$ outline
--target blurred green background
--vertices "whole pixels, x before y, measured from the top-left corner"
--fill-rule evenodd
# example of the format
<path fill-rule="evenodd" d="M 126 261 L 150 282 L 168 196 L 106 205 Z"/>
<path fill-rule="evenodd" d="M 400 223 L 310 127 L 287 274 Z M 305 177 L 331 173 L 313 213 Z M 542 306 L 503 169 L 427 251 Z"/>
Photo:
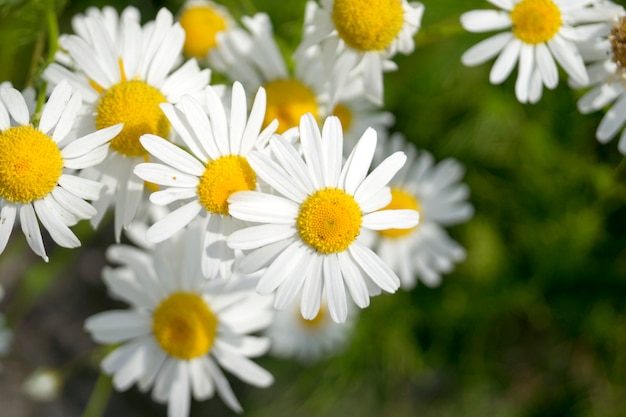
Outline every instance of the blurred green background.
<path fill-rule="evenodd" d="M 264 358 L 258 361 L 275 375 L 276 381 L 269 389 L 251 388 L 231 380 L 248 416 L 416 416 L 455 417 L 626 416 L 626 203 L 625 170 L 615 142 L 602 146 L 595 139 L 595 130 L 603 114 L 579 115 L 575 105 L 582 92 L 569 89 L 563 71 L 557 90 L 547 90 L 537 105 L 519 105 L 514 96 L 515 73 L 501 86 L 491 86 L 487 80 L 491 62 L 471 69 L 461 66 L 461 53 L 488 35 L 464 33 L 458 22 L 461 12 L 491 6 L 483 0 L 425 0 L 426 11 L 414 54 L 395 58 L 400 70 L 385 75 L 385 108 L 396 116 L 395 130 L 440 159 L 454 157 L 464 164 L 477 215 L 467 224 L 449 231 L 467 249 L 467 259 L 435 289 L 423 287 L 373 298 L 371 307 L 363 311 L 352 342 L 342 354 L 314 365 Z M 0 377 L 0 392 L 18 392 L 19 380 L 8 380 L 12 375 L 23 376 L 39 365 L 72 367 L 61 399 L 48 404 L 14 405 L 27 416 L 81 415 L 97 376 L 87 356 L 95 347 L 81 329 L 84 317 L 112 306 L 99 279 L 103 248 L 113 241 L 109 229 L 93 234 L 82 224 L 83 248 L 77 251 L 54 249 L 52 264 L 44 266 L 22 246 L 14 246 L 0 257 L 0 273 L 8 291 L 9 317 L 18 317 L 15 346 L 23 347 L 39 337 L 43 341 L 40 349 L 24 348 L 1 360 L 7 371 Z M 45 45 L 45 1 L 0 0 L 0 80 L 11 80 L 20 88 L 38 68 L 30 63 Z M 299 42 L 304 1 L 246 0 L 223 3 L 237 16 L 268 11 L 286 54 Z M 166 410 L 133 388 L 127 393 L 114 393 L 105 416 L 164 416 Z M 91 5 L 124 8 L 128 1 L 57 1 L 61 33 L 68 33 L 70 17 Z M 152 19 L 161 6 L 177 12 L 181 1 L 140 1 L 131 3 L 141 9 L 144 20 Z M 192 416 L 232 415 L 217 399 L 193 406 Z M 71 330 L 66 340 L 57 336 Z"/>

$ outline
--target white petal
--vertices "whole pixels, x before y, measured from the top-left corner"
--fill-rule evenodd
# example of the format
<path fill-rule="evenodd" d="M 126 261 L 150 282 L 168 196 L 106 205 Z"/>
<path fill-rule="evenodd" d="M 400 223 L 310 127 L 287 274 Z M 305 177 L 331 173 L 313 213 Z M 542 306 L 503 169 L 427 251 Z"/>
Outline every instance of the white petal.
<path fill-rule="evenodd" d="M 368 248 L 362 245 L 358 241 L 350 245 L 348 249 L 350 254 L 358 265 L 359 265 L 378 287 L 388 292 L 392 293 L 396 291 L 400 284 L 399 278 L 397 276 L 375 253 Z"/>
<path fill-rule="evenodd" d="M 227 239 L 227 243 L 231 248 L 245 250 L 254 249 L 277 242 L 283 239 L 286 239 L 297 234 L 297 232 L 293 226 L 285 225 L 260 225 L 246 228 L 232 233 Z"/>
<path fill-rule="evenodd" d="M 324 282 L 329 310 L 332 320 L 337 323 L 344 323 L 347 317 L 347 306 L 345 290 L 339 262 L 335 253 L 324 257 L 323 270 Z"/>
<path fill-rule="evenodd" d="M 508 42 L 513 38 L 513 34 L 509 32 L 504 32 L 488 38 L 471 47 L 471 48 L 465 51 L 461 58 L 462 63 L 467 66 L 472 66 L 480 64 L 487 61 L 499 54 Z"/>
<path fill-rule="evenodd" d="M 291 201 L 282 197 L 264 193 L 251 191 L 234 192 L 228 199 L 229 207 L 229 214 L 242 220 L 260 223 L 285 224 L 285 225 L 294 224 L 298 214 L 299 206 Z"/>
<path fill-rule="evenodd" d="M 10 203 L 5 203 L 2 207 L 0 211 L 0 255 L 4 250 L 11 234 L 15 221 L 17 210 L 17 206 Z"/>
<path fill-rule="evenodd" d="M 62 81 L 52 92 L 41 115 L 38 129 L 48 136 L 58 121 L 67 103 L 70 99 L 72 95 L 72 89 L 67 81 Z"/>
<path fill-rule="evenodd" d="M 512 39 L 506 46 L 496 60 L 490 72 L 490 82 L 493 84 L 499 84 L 505 80 L 509 76 L 518 60 L 519 55 L 522 44 L 522 42 L 517 39 Z"/>
<path fill-rule="evenodd" d="M 344 165 L 340 179 L 340 189 L 343 184 L 343 189 L 349 194 L 353 195 L 366 176 L 372 161 L 376 147 L 377 139 L 376 131 L 369 127 L 363 134 L 353 149 Z"/>
<path fill-rule="evenodd" d="M 101 183 L 73 175 L 66 174 L 62 174 L 58 181 L 59 185 L 79 198 L 90 200 L 97 200 L 99 197 L 103 187 Z"/>
<path fill-rule="evenodd" d="M 176 169 L 169 166 L 157 163 L 140 163 L 135 167 L 134 172 L 137 176 L 146 181 L 152 182 L 160 185 L 176 187 L 185 187 L 194 188 L 198 186 L 199 180 L 197 177 L 183 173 Z"/>
<path fill-rule="evenodd" d="M 198 201 L 194 200 L 168 214 L 165 218 L 161 219 L 149 228 L 146 235 L 146 239 L 150 242 L 157 243 L 161 242 L 169 238 L 182 229 L 195 218 L 202 209 L 202 207 Z"/>
<path fill-rule="evenodd" d="M 240 413 L 244 411 L 243 410 L 235 395 L 232 390 L 228 381 L 224 375 L 219 367 L 209 358 L 207 362 L 207 367 L 213 378 L 216 384 L 217 391 L 219 396 L 226 404 L 229 407 L 236 412 Z"/>
<path fill-rule="evenodd" d="M 16 122 L 22 125 L 28 125 L 30 121 L 29 111 L 24 98 L 20 92 L 13 88 L 2 88 L 0 91 L 0 97 L 3 101 L 8 111 Z"/>
<path fill-rule="evenodd" d="M 419 212 L 412 210 L 382 210 L 380 211 L 376 211 L 363 216 L 362 221 L 362 227 L 373 230 L 400 229 L 404 229 L 414 227 L 418 224 L 419 218 Z"/>
<path fill-rule="evenodd" d="M 43 225 L 48 231 L 55 242 L 61 246 L 69 248 L 80 247 L 80 242 L 74 234 L 63 222 L 57 213 L 43 200 L 35 200 L 33 205 L 38 217 Z"/>
<path fill-rule="evenodd" d="M 132 310 L 110 310 L 112 311 L 101 312 L 86 319 L 84 328 L 92 334 L 93 339 L 99 343 L 120 343 L 151 332 L 152 324 L 152 320 L 148 315 L 142 314 Z"/>
<path fill-rule="evenodd" d="M 511 27 L 512 23 L 510 18 L 510 14 L 504 11 L 490 10 L 472 10 L 461 15 L 460 20 L 462 25 L 465 30 L 476 33 L 494 31 Z"/>
<path fill-rule="evenodd" d="M 233 352 L 227 349 L 225 349 L 223 345 L 216 345 L 212 352 L 220 363 L 223 368 L 229 371 L 246 383 L 259 387 L 266 387 L 272 384 L 274 380 L 273 376 L 269 372 L 247 358 Z"/>
<path fill-rule="evenodd" d="M 197 177 L 202 175 L 205 170 L 205 166 L 189 154 L 170 142 L 158 136 L 150 134 L 145 134 L 140 137 L 140 141 L 143 146 L 148 152 L 167 164 L 181 172 Z"/>
<path fill-rule="evenodd" d="M 543 42 L 535 46 L 536 61 L 544 83 L 548 88 L 552 89 L 556 87 L 558 83 L 558 72 L 556 64 L 548 48 Z"/>
<path fill-rule="evenodd" d="M 48 262 L 48 258 L 46 254 L 41 233 L 34 210 L 31 204 L 25 204 L 20 206 L 19 211 L 19 215 L 21 227 L 29 245 L 34 252 Z"/>
<path fill-rule="evenodd" d="M 406 156 L 403 152 L 399 151 L 388 157 L 380 164 L 364 179 L 355 192 L 354 195 L 355 200 L 360 204 L 366 204 L 369 199 L 377 194 L 380 190 L 386 186 L 396 173 L 396 172 L 400 170 L 406 161 Z"/>
<path fill-rule="evenodd" d="M 361 272 L 347 252 L 341 252 L 337 254 L 338 256 L 339 264 L 345 285 L 348 289 L 353 300 L 360 308 L 366 308 L 370 303 L 369 293 Z"/>

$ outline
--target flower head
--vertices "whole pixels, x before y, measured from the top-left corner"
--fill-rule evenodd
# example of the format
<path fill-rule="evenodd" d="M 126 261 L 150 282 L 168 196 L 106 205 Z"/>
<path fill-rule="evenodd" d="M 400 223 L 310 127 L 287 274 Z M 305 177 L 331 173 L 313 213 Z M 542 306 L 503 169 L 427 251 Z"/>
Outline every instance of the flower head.
<path fill-rule="evenodd" d="M 168 138 L 172 129 L 169 121 L 160 108 L 161 103 L 177 103 L 184 94 L 198 94 L 208 83 L 210 74 L 208 70 L 200 70 L 195 60 L 189 60 L 177 69 L 186 35 L 180 24 L 174 23 L 172 14 L 164 8 L 159 11 L 155 20 L 141 27 L 139 20 L 139 14 L 135 8 L 127 7 L 119 17 L 113 8 L 89 9 L 87 15 L 75 17 L 73 22 L 76 34 L 62 36 L 61 43 L 74 65 L 68 68 L 60 63 L 54 63 L 45 70 L 44 77 L 54 84 L 66 79 L 81 92 L 89 109 L 81 123 L 82 127 L 88 130 L 123 123 L 123 129 L 111 142 L 111 152 L 103 164 L 96 169 L 85 172 L 84 176 L 101 182 L 107 186 L 105 193 L 97 204 L 98 213 L 91 222 L 96 226 L 111 205 L 115 205 L 115 236 L 119 240 L 122 228 L 128 226 L 136 214 L 139 204 L 143 197 L 144 183 L 132 174 L 132 170 L 137 163 L 144 162 L 149 155 L 138 140 L 142 134 L 153 134 Z"/>
<path fill-rule="evenodd" d="M 281 311 L 302 291 L 301 311 L 304 318 L 312 319 L 319 313 L 322 291 L 326 293 L 331 318 L 337 322 L 344 322 L 347 315 L 346 286 L 357 306 L 363 308 L 369 305 L 369 296 L 385 291 L 393 292 L 399 287 L 399 279 L 374 253 L 357 239 L 363 229 L 407 228 L 417 225 L 419 215 L 415 210 L 379 210 L 389 203 L 391 196 L 386 184 L 402 165 L 407 157 L 400 151 L 386 159 L 371 173 L 367 175 L 376 145 L 376 133 L 372 128 L 365 132 L 344 164 L 342 155 L 343 139 L 341 126 L 337 118 L 332 116 L 327 119 L 321 133 L 312 115 L 303 116 L 300 125 L 300 138 L 304 159 L 288 141 L 277 135 L 269 141 L 274 160 L 260 152 L 252 152 L 248 158 L 250 164 L 260 177 L 272 187 L 278 195 L 252 191 L 244 191 L 233 194 L 229 199 L 230 214 L 238 219 L 265 224 L 235 231 L 228 239 L 228 244 L 235 249 L 252 250 L 241 262 L 242 272 L 254 272 L 266 267 L 256 289 L 261 294 L 276 292 L 275 307 Z"/>
<path fill-rule="evenodd" d="M 239 220 L 231 218 L 228 199 L 232 193 L 244 190 L 256 190 L 257 178 L 246 157 L 256 147 L 266 142 L 277 126 L 273 123 L 261 132 L 261 127 L 265 111 L 265 92 L 260 88 L 248 118 L 245 92 L 240 83 L 234 83 L 232 94 L 232 104 L 230 108 L 230 120 L 226 116 L 224 106 L 211 86 L 206 88 L 208 113 L 192 97 L 183 97 L 180 107 L 162 105 L 164 112 L 187 146 L 189 152 L 181 149 L 162 138 L 152 135 L 142 136 L 141 142 L 151 155 L 164 163 L 144 163 L 137 166 L 134 171 L 140 178 L 168 188 L 153 193 L 149 198 L 154 204 L 165 205 L 177 201 L 185 202 L 185 204 L 154 224 L 147 232 L 147 239 L 153 242 L 159 242 L 169 238 L 198 216 L 208 217 L 203 249 L 203 269 L 207 277 L 216 277 L 221 267 L 223 276 L 229 276 L 235 255 L 226 245 L 224 238 L 243 225 Z"/>
<path fill-rule="evenodd" d="M 109 259 L 122 265 L 117 268 L 106 268 L 103 272 L 104 279 L 113 295 L 131 305 L 131 309 L 102 312 L 87 319 L 85 326 L 95 340 L 101 343 L 121 343 L 101 363 L 103 371 L 113 376 L 114 387 L 121 392 L 136 383 L 143 392 L 151 389 L 154 401 L 168 403 L 168 416 L 173 417 L 187 417 L 191 399 L 204 400 L 212 397 L 215 391 L 231 409 L 241 413 L 241 407 L 221 369 L 224 368 L 249 384 L 265 388 L 273 382 L 272 375 L 249 359 L 265 353 L 269 346 L 268 339 L 247 335 L 266 327 L 273 317 L 269 300 L 255 295 L 253 281 L 241 278 L 207 280 L 202 276 L 198 251 L 194 250 L 204 231 L 200 224 L 195 224 L 175 239 L 160 244 L 151 252 L 123 245 L 112 246 L 107 252 Z"/>
<path fill-rule="evenodd" d="M 96 215 L 96 209 L 84 200 L 98 200 L 103 185 L 69 173 L 69 170 L 87 168 L 99 163 L 105 158 L 110 140 L 121 131 L 122 125 L 115 125 L 76 139 L 70 133 L 81 105 L 80 94 L 73 90 L 68 83 L 63 82 L 55 88 L 43 110 L 38 126 L 31 125 L 29 111 L 24 98 L 20 92 L 12 88 L 0 88 L 0 253 L 5 249 L 16 219 L 19 218 L 26 240 L 33 251 L 47 261 L 47 257 L 38 221 L 42 223 L 54 241 L 61 246 L 71 248 L 80 246 L 80 242 L 69 228 L 82 219 L 89 219 Z"/>

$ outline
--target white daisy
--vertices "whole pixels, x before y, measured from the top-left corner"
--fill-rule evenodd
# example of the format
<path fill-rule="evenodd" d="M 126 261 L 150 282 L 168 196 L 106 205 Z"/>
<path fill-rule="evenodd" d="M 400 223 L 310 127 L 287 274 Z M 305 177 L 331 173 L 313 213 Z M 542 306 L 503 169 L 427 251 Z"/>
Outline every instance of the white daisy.
<path fill-rule="evenodd" d="M 177 103 L 184 94 L 199 94 L 208 83 L 210 75 L 208 70 L 200 70 L 194 59 L 175 69 L 180 60 L 185 34 L 181 26 L 173 21 L 173 15 L 165 9 L 160 10 L 155 20 L 141 27 L 137 10 L 133 8 L 126 8 L 119 18 L 113 9 L 106 8 L 101 12 L 90 8 L 88 15 L 73 19 L 77 34 L 61 37 L 61 44 L 74 64 L 71 70 L 59 64 L 52 64 L 45 71 L 44 78 L 54 84 L 66 79 L 81 92 L 88 108 L 83 124 L 85 129 L 90 130 L 124 122 L 123 131 L 111 141 L 111 152 L 102 165 L 85 173 L 86 177 L 99 181 L 106 185 L 105 193 L 95 206 L 99 212 L 91 221 L 96 227 L 111 204 L 115 206 L 115 236 L 119 240 L 122 228 L 128 226 L 135 214 L 143 195 L 144 183 L 132 174 L 132 170 L 137 163 L 146 161 L 147 153 L 138 140 L 141 135 L 147 133 L 168 137 L 171 129 L 170 123 L 159 107 L 161 103 Z"/>
<path fill-rule="evenodd" d="M 211 85 L 206 90 L 208 115 L 192 97 L 183 97 L 179 108 L 169 104 L 162 105 L 163 111 L 190 151 L 186 151 L 155 135 L 142 135 L 141 143 L 151 155 L 164 163 L 140 163 L 134 170 L 141 179 L 167 187 L 149 196 L 153 204 L 164 205 L 183 200 L 184 204 L 148 229 L 147 239 L 155 243 L 169 238 L 199 215 L 208 217 L 203 247 L 202 265 L 205 275 L 210 278 L 216 277 L 221 268 L 223 275 L 229 275 L 235 256 L 234 251 L 226 245 L 225 237 L 243 226 L 242 222 L 230 216 L 227 198 L 234 192 L 242 190 L 254 190 L 257 186 L 256 174 L 247 161 L 247 155 L 257 146 L 266 142 L 276 128 L 276 121 L 260 132 L 265 112 L 265 93 L 262 88 L 258 92 L 248 119 L 245 92 L 240 83 L 234 83 L 229 120 L 226 116 L 224 106 Z"/>
<path fill-rule="evenodd" d="M 208 0 L 187 0 L 183 5 L 178 16 L 178 20 L 185 31 L 185 41 L 183 49 L 185 56 L 192 57 L 201 60 L 205 60 L 211 50 L 217 46 L 217 34 L 223 32 L 230 30 L 235 26 L 235 22 L 227 8 Z"/>
<path fill-rule="evenodd" d="M 273 321 L 264 333 L 271 339 L 270 353 L 275 356 L 285 358 L 293 358 L 306 363 L 314 362 L 337 353 L 342 350 L 350 339 L 356 320 L 356 311 L 352 309 L 345 323 L 336 323 L 330 319 L 328 308 L 323 301 L 316 317 L 310 320 L 304 319 L 300 312 L 300 304 L 298 298 L 288 305 L 285 310 L 276 312 Z"/>
<path fill-rule="evenodd" d="M 610 104 L 596 131 L 596 137 L 600 143 L 608 143 L 621 131 L 617 149 L 626 156 L 626 131 L 623 127 L 626 123 L 626 47 L 626 13 L 621 6 L 612 5 L 611 11 L 612 17 L 605 22 L 594 27 L 593 39 L 580 45 L 582 55 L 585 61 L 592 63 L 587 67 L 590 78 L 590 84 L 594 87 L 583 95 L 578 102 L 578 109 L 584 114 L 603 109 Z"/>
<path fill-rule="evenodd" d="M 383 88 L 382 73 L 397 68 L 391 60 L 396 53 L 409 54 L 414 50 L 413 37 L 419 29 L 424 9 L 423 4 L 404 0 L 371 0 L 366 3 L 356 0 L 321 0 L 321 9 L 311 0 L 307 6 L 311 8 L 311 17 L 307 19 L 304 38 L 296 54 L 304 53 L 308 48 L 320 46 L 325 67 L 332 75 L 331 91 L 340 94 L 349 78 L 351 71 L 356 70 L 364 76 L 367 97 L 377 104 L 383 104 Z"/>
<path fill-rule="evenodd" d="M 255 250 L 246 255 L 240 265 L 242 272 L 255 272 L 267 266 L 256 289 L 262 295 L 276 292 L 275 307 L 281 311 L 302 291 L 301 311 L 304 318 L 311 319 L 318 314 L 323 290 L 325 291 L 331 317 L 335 322 L 344 322 L 348 313 L 345 286 L 359 308 L 369 306 L 369 296 L 385 291 L 394 293 L 400 283 L 396 274 L 371 251 L 356 239 L 363 229 L 413 228 L 418 222 L 418 213 L 413 210 L 377 211 L 390 202 L 391 196 L 387 183 L 405 161 L 406 157 L 401 151 L 390 156 L 367 176 L 377 142 L 375 130 L 370 129 L 365 132 L 344 164 L 342 155 L 343 137 L 339 120 L 332 116 L 327 119 L 321 133 L 313 115 L 303 115 L 300 125 L 300 139 L 304 160 L 293 145 L 277 134 L 270 141 L 271 151 L 277 162 L 260 152 L 252 152 L 248 157 L 251 166 L 280 196 L 251 191 L 242 191 L 231 195 L 228 201 L 230 214 L 237 219 L 265 224 L 251 227 L 234 232 L 228 239 L 228 243 L 233 249 Z"/>
<path fill-rule="evenodd" d="M 420 212 L 420 224 L 410 229 L 398 229 L 380 230 L 376 233 L 374 245 L 376 251 L 380 256 L 400 277 L 404 289 L 414 288 L 418 278 L 429 287 L 439 285 L 441 281 L 441 274 L 451 272 L 455 263 L 465 259 L 465 250 L 448 235 L 442 226 L 457 224 L 467 221 L 473 214 L 474 208 L 467 200 L 470 190 L 465 184 L 459 183 L 463 175 L 464 169 L 456 160 L 448 159 L 436 164 L 431 154 L 424 151 L 418 153 L 413 145 L 405 141 L 401 135 L 393 135 L 384 148 L 384 154 L 387 155 L 399 149 L 407 149 L 407 162 L 390 183 L 392 199 L 386 209 L 414 209 Z"/>
<path fill-rule="evenodd" d="M 55 242 L 61 246 L 71 248 L 80 246 L 79 240 L 69 228 L 80 220 L 93 218 L 97 210 L 84 200 L 98 200 L 102 188 L 101 184 L 70 174 L 68 170 L 81 169 L 93 166 L 105 158 L 110 140 L 121 131 L 122 125 L 115 125 L 76 139 L 69 134 L 81 104 L 81 97 L 66 82 L 62 82 L 54 90 L 44 108 L 37 126 L 31 125 L 29 111 L 22 93 L 12 88 L 0 88 L 0 254 L 4 251 L 17 218 L 32 251 L 48 261 L 38 221 L 39 220 Z"/>
<path fill-rule="evenodd" d="M 481 64 L 494 57 L 498 56 L 490 72 L 490 83 L 498 84 L 506 80 L 519 61 L 518 74 L 515 89 L 517 99 L 523 103 L 529 102 L 534 103 L 541 99 L 543 85 L 552 90 L 558 83 L 558 70 L 555 61 L 578 83 L 585 85 L 588 81 L 588 75 L 575 42 L 582 40 L 585 34 L 573 25 L 589 20 L 586 16 L 595 0 L 487 0 L 503 10 L 476 10 L 465 13 L 461 16 L 461 23 L 465 29 L 471 32 L 486 32 L 504 29 L 510 29 L 480 42 L 465 52 L 461 59 L 464 64 L 470 66 Z"/>
<path fill-rule="evenodd" d="M 123 266 L 103 269 L 103 277 L 112 295 L 131 304 L 131 309 L 102 312 L 87 319 L 85 326 L 96 342 L 121 344 L 101 362 L 102 371 L 113 376 L 113 386 L 121 392 L 136 383 L 141 391 L 152 389 L 152 397 L 155 401 L 168 404 L 168 417 L 187 417 L 192 397 L 199 401 L 211 398 L 216 392 L 231 409 L 241 413 L 242 409 L 221 368 L 225 369 L 246 383 L 267 388 L 273 381 L 272 375 L 249 359 L 264 354 L 269 347 L 269 339 L 247 335 L 264 329 L 272 320 L 271 301 L 254 293 L 254 280 L 239 278 L 207 280 L 201 275 L 199 254 L 195 249 L 204 231 L 195 224 L 176 239 L 159 244 L 154 251 L 148 252 L 125 245 L 113 245 L 107 252 L 108 259 Z"/>

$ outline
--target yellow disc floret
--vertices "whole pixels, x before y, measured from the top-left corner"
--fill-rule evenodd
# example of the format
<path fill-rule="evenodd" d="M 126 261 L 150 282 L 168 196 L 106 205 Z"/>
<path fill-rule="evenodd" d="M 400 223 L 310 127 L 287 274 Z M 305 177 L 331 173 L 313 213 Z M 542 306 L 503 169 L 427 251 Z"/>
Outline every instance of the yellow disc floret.
<path fill-rule="evenodd" d="M 234 155 L 226 155 L 207 163 L 205 171 L 200 179 L 197 191 L 200 202 L 207 211 L 218 214 L 228 215 L 228 199 L 233 192 L 254 190 L 256 187 L 256 174 L 249 164 L 245 157 Z"/>
<path fill-rule="evenodd" d="M 276 133 L 282 133 L 288 129 L 299 125 L 301 116 L 307 113 L 311 113 L 316 120 L 318 117 L 318 107 L 315 95 L 309 88 L 297 80 L 289 79 L 271 81 L 264 85 L 267 96 L 266 115 L 265 113 L 264 128 L 276 118 L 279 123 Z"/>
<path fill-rule="evenodd" d="M 353 119 L 353 115 L 351 110 L 345 104 L 340 103 L 335 106 L 332 112 L 334 116 L 338 117 L 342 125 L 342 129 L 344 133 L 348 131 L 352 125 Z"/>
<path fill-rule="evenodd" d="M 226 29 L 226 21 L 222 15 L 209 5 L 201 4 L 184 9 L 180 17 L 179 22 L 185 31 L 186 35 L 183 50 L 188 57 L 205 58 L 210 50 L 216 46 L 216 34 Z"/>
<path fill-rule="evenodd" d="M 307 245 L 319 252 L 326 254 L 342 252 L 357 238 L 360 232 L 362 220 L 362 212 L 359 205 L 352 196 L 340 189 L 329 187 L 317 191 L 308 197 L 302 204 L 299 211 L 296 224 L 300 237 Z"/>
<path fill-rule="evenodd" d="M 533 45 L 546 42 L 552 39 L 559 30 L 562 24 L 561 12 L 556 4 L 550 0 L 523 0 L 516 4 L 510 14 L 513 34 L 524 43 Z"/>
<path fill-rule="evenodd" d="M 146 152 L 139 142 L 140 136 L 148 133 L 166 138 L 170 130 L 170 123 L 158 105 L 167 101 L 161 92 L 157 89 L 140 80 L 130 80 L 121 82 L 104 91 L 99 100 L 96 111 L 95 125 L 98 130 L 120 123 L 124 123 L 123 130 L 110 142 L 110 147 L 122 155 L 134 157 L 145 156 Z"/>
<path fill-rule="evenodd" d="M 60 150 L 54 141 L 48 136 L 31 126 L 19 126 L 10 128 L 0 132 L 0 197 L 13 203 L 21 203 L 25 204 L 42 198 L 49 194 L 57 184 L 62 172 L 64 163 Z"/>
<path fill-rule="evenodd" d="M 208 353 L 213 345 L 217 333 L 218 321 L 215 315 L 201 297 L 194 293 L 177 292 L 172 294 L 160 303 L 153 313 L 153 323 L 152 328 L 154 336 L 161 348 L 171 356 L 182 359 L 188 360 Z"/>
<path fill-rule="evenodd" d="M 391 202 L 381 210 L 409 209 L 419 211 L 421 216 L 420 206 L 416 197 L 404 190 L 397 188 L 391 188 L 392 199 Z M 398 238 L 403 237 L 413 232 L 418 226 L 404 229 L 390 229 L 378 231 L 381 236 L 388 238 Z"/>
<path fill-rule="evenodd" d="M 340 37 L 349 46 L 360 51 L 379 51 L 389 47 L 401 31 L 404 21 L 404 12 L 401 0 L 370 0 L 366 2 L 359 0 L 335 0 L 333 5 L 332 14 L 334 25 Z"/>
<path fill-rule="evenodd" d="M 622 69 L 626 69 L 626 17 L 622 17 L 613 27 L 610 34 L 608 38 L 611 44 L 613 54 L 612 59 Z"/>

